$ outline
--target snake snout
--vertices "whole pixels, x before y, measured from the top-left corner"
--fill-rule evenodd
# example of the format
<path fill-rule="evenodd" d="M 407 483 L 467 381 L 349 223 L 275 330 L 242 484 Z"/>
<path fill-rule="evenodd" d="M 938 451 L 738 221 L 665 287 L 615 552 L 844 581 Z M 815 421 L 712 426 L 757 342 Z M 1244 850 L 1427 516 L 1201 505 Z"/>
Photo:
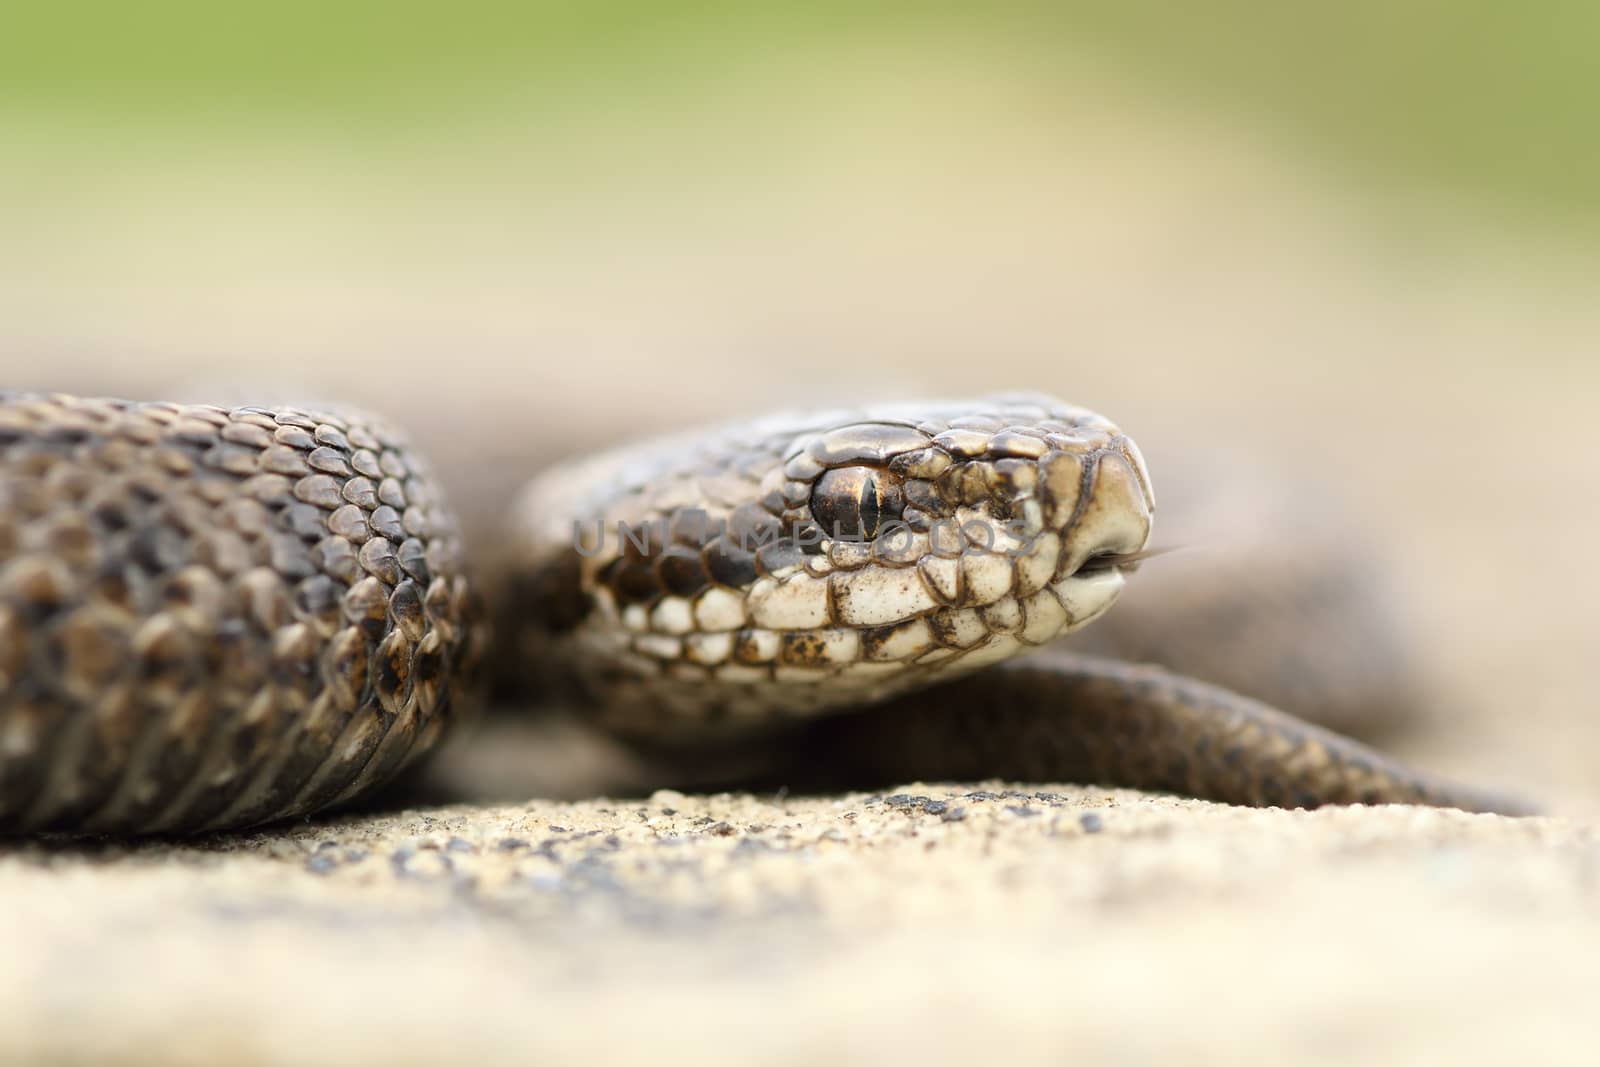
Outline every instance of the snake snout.
<path fill-rule="evenodd" d="M 1082 479 L 1072 496 L 1071 512 L 1058 500 L 1056 510 L 1061 519 L 1062 550 L 1058 578 L 1114 570 L 1147 547 L 1153 524 L 1153 497 L 1143 462 L 1130 440 L 1122 438 L 1111 446 L 1076 460 L 1072 472 L 1082 470 Z"/>
<path fill-rule="evenodd" d="M 1064 632 L 1079 628 L 1101 616 L 1116 600 L 1152 531 L 1153 498 L 1140 454 L 1127 438 L 1116 438 L 1110 444 L 1085 454 L 1066 453 L 1056 460 L 1061 469 L 1048 471 L 1044 485 L 1057 493 L 1046 501 L 1058 524 L 1061 549 L 1052 589 L 1067 613 Z"/>

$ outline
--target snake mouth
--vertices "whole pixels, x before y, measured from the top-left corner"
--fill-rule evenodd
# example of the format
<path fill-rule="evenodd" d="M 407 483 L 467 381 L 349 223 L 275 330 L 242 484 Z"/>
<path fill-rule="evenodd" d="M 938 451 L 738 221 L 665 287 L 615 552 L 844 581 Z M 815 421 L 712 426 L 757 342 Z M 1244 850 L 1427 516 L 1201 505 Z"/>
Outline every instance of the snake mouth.
<path fill-rule="evenodd" d="M 1137 562 L 1131 559 L 1136 553 L 1101 552 L 1090 556 L 1073 572 L 1073 577 L 1089 577 L 1108 572 L 1120 572 L 1124 566 L 1136 568 Z"/>
<path fill-rule="evenodd" d="M 1108 548 L 1092 553 L 1072 572 L 1057 580 L 1052 588 L 1066 610 L 1069 621 L 1067 633 L 1076 630 L 1102 616 L 1117 600 L 1130 575 L 1147 559 L 1172 551 L 1171 547 L 1141 548 L 1129 551 L 1120 551 Z"/>
<path fill-rule="evenodd" d="M 1075 631 L 1097 619 L 1112 607 L 1122 591 L 1129 577 L 1145 560 L 1172 551 L 1170 546 L 1129 551 L 1101 550 L 1093 553 L 1076 569 L 1055 583 L 1051 588 L 1066 611 L 1069 622 L 1066 632 Z"/>
<path fill-rule="evenodd" d="M 1066 625 L 1062 633 L 1074 632 L 1097 619 L 1112 607 L 1125 586 L 1127 579 L 1123 569 L 1114 562 L 1102 566 L 1085 567 L 1057 581 L 1050 589 L 1066 613 Z"/>
<path fill-rule="evenodd" d="M 1103 551 L 1092 554 L 1074 571 L 1074 576 L 1091 576 L 1097 573 L 1112 571 L 1131 573 L 1136 571 L 1145 560 L 1164 555 L 1176 550 L 1176 546 L 1164 546 L 1128 552 Z"/>

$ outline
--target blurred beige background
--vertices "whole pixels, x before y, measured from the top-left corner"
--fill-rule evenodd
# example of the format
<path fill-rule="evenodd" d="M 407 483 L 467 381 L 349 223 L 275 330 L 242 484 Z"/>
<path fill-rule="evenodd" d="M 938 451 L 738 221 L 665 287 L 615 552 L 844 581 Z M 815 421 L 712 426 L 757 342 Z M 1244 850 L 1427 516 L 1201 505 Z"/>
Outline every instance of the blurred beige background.
<path fill-rule="evenodd" d="M 457 21 L 345 18 L 309 25 L 298 7 L 221 19 L 177 2 L 117 31 L 125 48 L 15 52 L 0 154 L 0 342 L 7 384 L 150 396 L 334 398 L 378 408 L 414 430 L 471 506 L 556 452 L 669 424 L 768 406 L 1034 387 L 1104 410 L 1161 452 L 1218 441 L 1340 490 L 1392 547 L 1417 613 L 1442 714 L 1430 742 L 1450 768 L 1592 800 L 1598 685 L 1584 660 L 1597 643 L 1594 543 L 1600 435 L 1591 418 L 1600 312 L 1592 298 L 1596 198 L 1568 172 L 1595 166 L 1595 126 L 1562 80 L 1593 78 L 1561 42 L 1589 28 L 1581 11 L 1531 12 L 1511 36 L 1495 11 L 1404 15 L 1361 3 L 1308 27 L 1242 4 L 1226 5 L 1230 20 L 1172 54 L 1183 21 L 1017 6 L 991 16 L 738 13 L 690 4 L 666 10 L 468 7 Z M 1486 88 L 1472 64 L 1487 49 L 1508 76 Z M 1401 63 L 1407 32 L 1421 49 Z"/>
<path fill-rule="evenodd" d="M 1137 2 L 1112 15 L 1087 5 L 1004 4 L 991 8 L 820 5 L 785 14 L 721 5 L 468 5 L 452 15 L 360 4 L 322 18 L 301 3 L 225 15 L 179 1 L 83 24 L 33 12 L 0 49 L 0 374 L 7 385 L 145 396 L 336 398 L 378 408 L 408 426 L 466 495 L 564 449 L 748 407 L 1033 387 L 1097 408 L 1170 451 L 1217 440 L 1330 487 L 1363 514 L 1399 561 L 1434 712 L 1406 752 L 1448 771 L 1531 788 L 1571 815 L 1600 811 L 1597 540 L 1600 536 L 1600 302 L 1600 141 L 1593 56 L 1600 20 L 1582 3 L 1270 5 L 1231 0 L 1191 14 Z M 1146 942 L 1100 945 L 1094 958 L 1162 959 Z M 1375 907 L 1392 887 L 1379 880 L 1359 887 Z M 1592 903 L 1568 918 L 1591 936 Z"/>

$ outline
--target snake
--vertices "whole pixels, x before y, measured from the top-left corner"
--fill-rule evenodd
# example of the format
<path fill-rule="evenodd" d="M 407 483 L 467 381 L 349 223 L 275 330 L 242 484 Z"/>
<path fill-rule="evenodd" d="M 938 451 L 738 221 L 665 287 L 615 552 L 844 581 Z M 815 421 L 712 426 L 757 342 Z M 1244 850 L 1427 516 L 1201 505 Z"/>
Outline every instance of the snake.
<path fill-rule="evenodd" d="M 686 782 L 727 779 L 822 789 L 851 783 L 1002 778 L 1125 787 L 1253 806 L 1406 803 L 1520 814 L 1520 800 L 1434 776 L 1240 692 L 1152 663 L 1083 651 L 1059 640 L 1105 616 L 1151 556 L 1156 499 L 1148 464 L 1130 435 L 1095 412 L 1033 393 L 776 414 L 629 443 L 607 443 L 532 473 L 506 506 L 497 552 L 471 560 L 445 490 L 404 436 L 361 410 L 274 405 L 230 407 L 0 391 L 0 833 L 142 834 L 236 830 L 331 809 L 369 795 L 421 760 L 482 704 L 486 677 L 527 705 L 560 704 Z"/>

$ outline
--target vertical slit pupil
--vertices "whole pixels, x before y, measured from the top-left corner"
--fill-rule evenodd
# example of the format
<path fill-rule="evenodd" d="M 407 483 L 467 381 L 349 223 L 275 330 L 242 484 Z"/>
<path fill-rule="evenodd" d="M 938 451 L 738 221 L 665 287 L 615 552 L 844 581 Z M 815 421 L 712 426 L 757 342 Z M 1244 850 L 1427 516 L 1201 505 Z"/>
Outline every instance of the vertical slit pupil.
<path fill-rule="evenodd" d="M 859 517 L 860 535 L 864 540 L 874 538 L 880 519 L 880 499 L 876 479 L 868 474 L 862 478 L 857 506 Z"/>
<path fill-rule="evenodd" d="M 830 470 L 824 473 L 814 488 L 811 503 L 812 514 L 828 537 L 846 540 L 865 541 L 874 538 L 888 519 L 899 517 L 899 507 L 892 480 L 888 486 L 888 492 L 878 473 L 861 466 Z"/>

